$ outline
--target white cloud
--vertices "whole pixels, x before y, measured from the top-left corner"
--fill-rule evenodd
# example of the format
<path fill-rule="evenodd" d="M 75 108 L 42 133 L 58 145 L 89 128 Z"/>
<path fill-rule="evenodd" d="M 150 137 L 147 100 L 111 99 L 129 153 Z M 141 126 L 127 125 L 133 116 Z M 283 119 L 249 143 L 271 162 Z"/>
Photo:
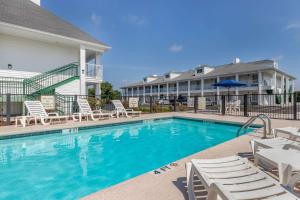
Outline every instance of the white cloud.
<path fill-rule="evenodd" d="M 182 45 L 174 44 L 170 46 L 169 49 L 170 52 L 175 52 L 173 53 L 181 52 L 183 50 L 183 46 Z"/>
<path fill-rule="evenodd" d="M 299 29 L 300 27 L 300 22 L 294 22 L 296 23 L 291 23 L 285 26 L 285 30 L 295 29 Z"/>
<path fill-rule="evenodd" d="M 102 17 L 94 13 L 93 12 L 90 18 L 92 22 L 95 26 L 99 26 L 102 22 Z"/>
<path fill-rule="evenodd" d="M 128 23 L 133 25 L 142 26 L 146 24 L 147 22 L 147 21 L 144 17 L 140 16 L 134 15 L 129 14 L 129 15 L 123 17 L 123 20 Z"/>

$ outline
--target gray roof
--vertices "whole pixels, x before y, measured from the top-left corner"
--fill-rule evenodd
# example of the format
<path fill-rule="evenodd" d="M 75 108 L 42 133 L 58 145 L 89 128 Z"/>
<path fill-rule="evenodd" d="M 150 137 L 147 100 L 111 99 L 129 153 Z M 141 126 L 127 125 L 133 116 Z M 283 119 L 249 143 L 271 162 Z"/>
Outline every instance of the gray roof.
<path fill-rule="evenodd" d="M 84 41 L 102 45 L 107 46 L 88 34 L 82 31 L 78 28 L 57 16 L 37 5 L 29 0 L 0 0 L 0 21 L 3 22 L 20 26 L 41 31 L 51 33 Z"/>
<path fill-rule="evenodd" d="M 208 78 L 213 78 L 219 76 L 233 75 L 237 73 L 247 73 L 265 70 L 272 69 L 283 74 L 292 78 L 295 79 L 294 77 L 283 72 L 274 67 L 274 61 L 272 60 L 259 60 L 261 61 L 256 61 L 244 63 L 239 63 L 235 64 L 233 63 L 217 66 L 211 67 L 213 66 L 206 66 L 208 67 L 215 68 L 212 71 L 202 75 L 196 76 L 194 74 L 194 70 L 190 70 L 185 72 L 181 72 L 181 73 L 178 77 L 171 79 L 166 79 L 165 80 L 163 76 L 159 76 L 156 80 L 146 83 L 142 81 L 126 85 L 127 86 L 121 87 L 123 88 L 142 85 L 163 84 L 163 83 L 181 81 L 188 80 L 199 79 L 203 77 Z"/>

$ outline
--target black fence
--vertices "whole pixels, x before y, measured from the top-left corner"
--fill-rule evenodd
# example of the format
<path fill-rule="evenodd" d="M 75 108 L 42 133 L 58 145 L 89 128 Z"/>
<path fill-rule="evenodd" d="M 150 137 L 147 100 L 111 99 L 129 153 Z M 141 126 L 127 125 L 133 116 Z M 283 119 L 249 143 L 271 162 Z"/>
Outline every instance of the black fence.
<path fill-rule="evenodd" d="M 262 113 L 267 115 L 271 118 L 278 119 L 300 120 L 300 99 L 298 93 L 292 93 L 290 94 L 262 94 L 226 95 L 209 95 L 201 96 L 193 95 L 189 97 L 183 95 L 156 96 L 134 96 L 123 98 L 121 100 L 125 108 L 131 108 L 135 110 L 139 110 L 145 113 L 176 112 L 186 112 L 209 113 L 222 115 L 243 116 L 254 116 Z M 70 115 L 75 112 L 78 112 L 78 106 L 76 102 L 78 98 L 83 98 L 87 99 L 92 109 L 114 110 L 114 107 L 110 100 L 101 98 L 100 96 L 70 95 L 61 95 L 57 94 L 52 96 L 54 97 L 54 104 L 52 109 L 48 109 L 49 112 L 57 112 L 61 115 Z M 5 94 L 0 96 L 0 125 L 7 125 L 14 121 L 14 117 L 27 114 L 24 104 L 24 101 L 29 100 L 41 100 L 41 97 L 35 97 L 19 94 Z"/>
<path fill-rule="evenodd" d="M 187 112 L 208 113 L 237 116 L 255 116 L 259 114 L 265 114 L 274 119 L 281 119 L 300 120 L 300 97 L 299 93 L 292 93 L 290 94 L 254 94 L 232 95 L 212 95 L 198 96 L 196 95 L 188 97 L 179 95 L 179 97 L 173 96 L 154 97 L 148 96 L 145 97 L 141 96 L 134 96 L 123 98 L 124 104 L 128 105 L 131 98 L 138 99 L 138 109 L 143 111 L 152 113 L 159 112 L 170 112 L 174 111 L 179 112 L 183 111 Z"/>

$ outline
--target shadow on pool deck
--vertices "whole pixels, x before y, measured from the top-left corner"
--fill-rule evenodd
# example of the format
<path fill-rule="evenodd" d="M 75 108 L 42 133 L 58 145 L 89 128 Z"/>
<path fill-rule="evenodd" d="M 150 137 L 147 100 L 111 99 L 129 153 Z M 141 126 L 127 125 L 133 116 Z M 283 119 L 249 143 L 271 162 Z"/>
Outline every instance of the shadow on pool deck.
<path fill-rule="evenodd" d="M 187 185 L 187 178 L 185 177 L 178 177 L 176 181 L 172 181 L 172 182 L 182 194 L 185 200 L 188 200 Z"/>

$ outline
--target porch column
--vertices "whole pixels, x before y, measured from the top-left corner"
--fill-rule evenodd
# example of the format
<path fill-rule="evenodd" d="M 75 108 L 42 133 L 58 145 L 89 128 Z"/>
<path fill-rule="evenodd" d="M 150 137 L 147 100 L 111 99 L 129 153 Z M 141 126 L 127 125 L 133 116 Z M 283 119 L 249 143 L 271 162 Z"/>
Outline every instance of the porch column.
<path fill-rule="evenodd" d="M 289 91 L 290 87 L 290 84 L 289 79 L 290 78 L 286 77 L 286 104 L 290 103 L 289 102 L 289 98 L 290 90 Z"/>
<path fill-rule="evenodd" d="M 133 86 L 131 89 L 131 97 L 135 96 L 134 95 L 133 92 L 134 88 Z"/>
<path fill-rule="evenodd" d="M 273 85 L 274 89 L 273 90 L 273 94 L 276 94 L 277 92 L 277 73 L 278 72 L 274 71 L 273 76 L 272 80 L 273 78 Z"/>
<path fill-rule="evenodd" d="M 152 98 L 152 84 L 150 87 L 150 95 Z"/>
<path fill-rule="evenodd" d="M 235 89 L 235 95 L 239 95 L 239 88 L 237 86 Z M 235 76 L 235 80 L 238 81 L 239 81 L 239 74 L 236 74 Z"/>
<path fill-rule="evenodd" d="M 263 102 L 262 98 L 261 94 L 262 96 L 262 86 L 263 82 L 262 77 L 262 73 L 263 72 L 259 71 L 258 76 L 258 92 L 259 96 L 258 99 L 258 104 L 261 105 L 262 105 L 262 100 Z"/>
<path fill-rule="evenodd" d="M 201 96 L 204 96 L 204 79 L 202 77 L 201 82 Z"/>
<path fill-rule="evenodd" d="M 221 104 L 220 91 L 219 87 L 217 87 L 217 100 L 218 104 L 222 105 Z M 217 84 L 220 80 L 220 77 L 218 75 L 217 80 Z"/>
<path fill-rule="evenodd" d="M 179 82 L 176 82 L 176 95 L 178 99 L 179 93 Z"/>
<path fill-rule="evenodd" d="M 169 99 L 169 83 L 166 83 L 166 95 L 167 97 L 165 98 Z"/>
<path fill-rule="evenodd" d="M 85 81 L 86 73 L 86 50 L 84 46 L 80 46 L 80 73 L 79 71 L 80 75 L 80 95 L 86 95 L 86 79 Z"/>
<path fill-rule="evenodd" d="M 145 93 L 145 84 L 143 87 L 143 103 L 145 104 L 146 101 L 145 96 L 146 96 Z"/>
<path fill-rule="evenodd" d="M 158 100 L 160 96 L 160 85 L 158 83 L 158 87 L 157 85 L 158 89 L 157 92 L 158 96 Z"/>
<path fill-rule="evenodd" d="M 284 104 L 284 80 L 285 78 L 282 74 L 281 79 L 281 89 L 280 94 L 281 100 L 281 104 Z"/>
<path fill-rule="evenodd" d="M 101 66 L 101 55 L 100 53 L 96 53 L 95 64 L 97 65 L 95 66 L 97 70 L 96 71 L 96 76 L 103 81 L 102 79 L 103 79 L 102 71 Z M 100 96 L 101 94 L 101 83 L 96 83 L 95 88 L 95 94 L 96 96 Z"/>
<path fill-rule="evenodd" d="M 188 80 L 188 89 L 187 87 L 188 91 L 188 97 L 190 97 L 190 80 Z"/>

